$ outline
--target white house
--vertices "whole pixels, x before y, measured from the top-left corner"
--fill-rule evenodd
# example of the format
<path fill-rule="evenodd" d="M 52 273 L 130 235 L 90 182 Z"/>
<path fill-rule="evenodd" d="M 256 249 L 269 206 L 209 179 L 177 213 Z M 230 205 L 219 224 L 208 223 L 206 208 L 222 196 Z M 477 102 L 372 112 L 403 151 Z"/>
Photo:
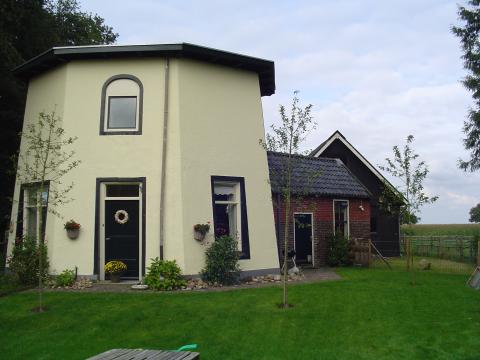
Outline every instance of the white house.
<path fill-rule="evenodd" d="M 238 238 L 242 270 L 249 274 L 274 273 L 279 267 L 266 153 L 258 143 L 264 136 L 261 97 L 275 92 L 274 62 L 184 43 L 167 45 L 97 46 L 53 48 L 26 62 L 15 70 L 17 75 L 29 80 L 24 125 L 36 120 L 41 111 L 50 112 L 55 109 L 67 134 L 79 137 L 73 148 L 82 165 L 69 173 L 63 181 L 76 183 L 71 195 L 76 200 L 58 209 L 65 219 L 48 214 L 45 229 L 51 273 L 77 266 L 80 275 L 104 278 L 103 264 L 110 259 L 121 259 L 128 265 L 128 278 L 142 278 L 151 258 L 175 259 L 185 275 L 197 275 L 204 265 L 205 246 L 193 238 L 193 224 L 211 221 L 214 227 L 207 235 L 207 241 L 213 241 L 215 232 L 224 231 Z M 35 231 L 38 210 L 28 200 L 39 188 L 28 184 L 16 184 L 9 244 L 10 254 L 15 239 Z M 81 224 L 80 236 L 74 241 L 67 237 L 63 223 L 72 218 Z"/>

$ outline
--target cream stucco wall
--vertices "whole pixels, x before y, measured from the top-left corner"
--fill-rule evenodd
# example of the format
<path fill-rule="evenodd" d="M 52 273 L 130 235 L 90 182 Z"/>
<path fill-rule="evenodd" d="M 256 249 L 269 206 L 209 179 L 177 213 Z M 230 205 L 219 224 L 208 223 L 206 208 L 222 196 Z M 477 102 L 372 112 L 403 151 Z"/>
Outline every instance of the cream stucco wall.
<path fill-rule="evenodd" d="M 80 275 L 93 275 L 94 261 L 95 206 L 96 178 L 120 178 L 146 177 L 146 257 L 148 266 L 149 259 L 159 256 L 160 183 L 164 109 L 164 75 L 165 59 L 137 59 L 72 61 L 34 79 L 30 83 L 24 122 L 32 121 L 40 110 L 48 111 L 56 105 L 58 114 L 62 117 L 66 134 L 79 137 L 75 146 L 76 156 L 83 163 L 64 178 L 64 183 L 75 182 L 71 195 L 76 200 L 60 209 L 65 219 L 56 219 L 52 214 L 47 217 L 47 238 L 52 271 L 59 272 L 66 268 L 78 267 Z M 168 140 L 166 169 L 165 238 L 164 250 L 165 258 L 177 260 L 185 274 L 198 274 L 204 263 L 204 248 L 193 239 L 192 224 L 212 220 L 210 176 L 217 175 L 245 177 L 251 260 L 241 260 L 241 267 L 246 270 L 278 268 L 278 263 L 266 155 L 257 142 L 264 134 L 261 104 L 257 74 L 185 59 L 172 59 L 170 63 Z M 130 74 L 139 78 L 143 85 L 143 135 L 99 135 L 102 86 L 108 78 L 118 74 Z M 82 228 L 79 239 L 72 241 L 66 237 L 63 222 L 72 218 L 81 223 Z M 12 219 L 16 219 L 17 208 L 15 204 L 12 209 Z M 16 200 L 19 192 L 17 185 L 15 192 Z M 12 231 L 10 245 L 15 236 Z"/>

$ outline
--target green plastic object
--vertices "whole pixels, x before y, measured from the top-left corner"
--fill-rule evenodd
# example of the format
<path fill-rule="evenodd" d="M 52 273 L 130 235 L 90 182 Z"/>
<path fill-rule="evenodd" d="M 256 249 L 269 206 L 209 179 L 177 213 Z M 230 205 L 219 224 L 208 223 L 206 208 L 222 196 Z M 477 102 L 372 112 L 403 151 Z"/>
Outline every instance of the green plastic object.
<path fill-rule="evenodd" d="M 189 351 L 197 349 L 198 345 L 196 344 L 190 344 L 182 346 L 175 351 L 179 351 L 177 352 L 181 351 Z"/>

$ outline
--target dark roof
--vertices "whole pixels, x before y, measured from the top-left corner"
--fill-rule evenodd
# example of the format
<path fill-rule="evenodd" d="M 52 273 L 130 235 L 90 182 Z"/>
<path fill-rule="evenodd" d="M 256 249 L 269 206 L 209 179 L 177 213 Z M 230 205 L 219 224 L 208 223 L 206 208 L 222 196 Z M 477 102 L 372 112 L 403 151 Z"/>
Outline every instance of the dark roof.
<path fill-rule="evenodd" d="M 187 43 L 180 43 L 178 44 L 136 45 L 115 45 L 54 47 L 27 61 L 13 70 L 16 75 L 24 79 L 28 79 L 58 65 L 72 60 L 87 59 L 101 59 L 143 57 L 160 57 L 189 58 L 221 65 L 252 71 L 258 73 L 261 93 L 262 96 L 268 96 L 274 94 L 275 90 L 275 77 L 274 62 L 272 61 L 215 49 Z"/>
<path fill-rule="evenodd" d="M 369 191 L 365 188 L 339 159 L 327 158 L 320 158 L 298 155 L 292 155 L 292 169 L 291 188 L 293 194 L 297 194 L 321 196 L 336 196 L 362 198 L 366 198 L 370 197 Z M 268 159 L 272 192 L 277 193 L 281 192 L 284 182 L 287 166 L 287 162 L 288 154 L 273 152 L 268 152 Z"/>
<path fill-rule="evenodd" d="M 363 163 L 367 169 L 383 183 L 388 185 L 403 201 L 406 205 L 407 201 L 403 194 L 395 188 L 387 178 L 383 176 L 381 172 L 366 159 L 346 138 L 339 130 L 336 130 L 330 137 L 323 142 L 316 148 L 310 152 L 309 156 L 316 157 L 314 156 L 320 157 L 325 150 L 329 148 L 333 141 L 337 140 L 341 142 L 348 148 L 351 153 L 359 159 L 359 161 Z"/>

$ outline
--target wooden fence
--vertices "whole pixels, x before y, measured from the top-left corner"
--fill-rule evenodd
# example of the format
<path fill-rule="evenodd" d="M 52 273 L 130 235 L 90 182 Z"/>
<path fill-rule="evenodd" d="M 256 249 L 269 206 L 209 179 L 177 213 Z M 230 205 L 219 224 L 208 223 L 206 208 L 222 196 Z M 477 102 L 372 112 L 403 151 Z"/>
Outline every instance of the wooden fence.
<path fill-rule="evenodd" d="M 403 235 L 401 238 L 401 253 L 406 255 L 408 244 L 410 244 L 410 250 L 414 256 L 422 256 L 472 263 L 477 262 L 480 256 L 478 242 L 477 238 L 473 236 L 411 236 Z"/>

